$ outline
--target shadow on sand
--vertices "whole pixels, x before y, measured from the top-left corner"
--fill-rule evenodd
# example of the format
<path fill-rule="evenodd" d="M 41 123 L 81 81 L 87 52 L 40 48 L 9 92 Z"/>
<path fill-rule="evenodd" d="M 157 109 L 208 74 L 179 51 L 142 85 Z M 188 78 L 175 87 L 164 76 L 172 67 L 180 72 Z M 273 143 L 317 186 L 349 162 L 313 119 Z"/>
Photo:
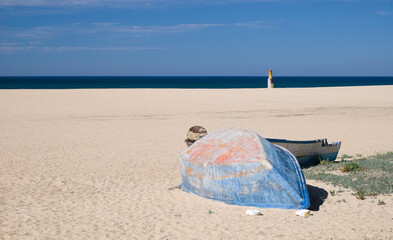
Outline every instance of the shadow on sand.
<path fill-rule="evenodd" d="M 328 196 L 328 192 L 325 190 L 321 188 L 310 185 L 307 185 L 310 201 L 310 206 L 308 209 L 312 211 L 319 211 L 320 206 L 324 203 L 325 200 Z"/>

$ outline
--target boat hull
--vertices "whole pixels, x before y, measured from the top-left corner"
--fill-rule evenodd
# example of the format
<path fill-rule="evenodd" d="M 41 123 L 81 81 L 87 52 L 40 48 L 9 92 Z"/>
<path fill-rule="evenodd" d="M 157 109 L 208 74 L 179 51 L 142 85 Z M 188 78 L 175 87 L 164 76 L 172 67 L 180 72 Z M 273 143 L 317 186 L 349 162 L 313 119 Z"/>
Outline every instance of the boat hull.
<path fill-rule="evenodd" d="M 330 144 L 327 143 L 326 139 L 313 140 L 309 141 L 294 141 L 283 139 L 273 139 L 267 138 L 268 141 L 274 144 L 285 148 L 293 154 L 297 159 L 301 167 L 307 167 L 318 164 L 321 160 L 328 161 L 333 161 L 336 159 L 341 146 L 341 142 L 333 142 Z"/>
<path fill-rule="evenodd" d="M 182 180 L 181 189 L 203 197 L 220 201 L 230 204 L 246 206 L 254 206 L 264 208 L 276 208 L 301 209 L 309 207 L 309 198 L 304 177 L 296 158 L 286 149 L 272 144 L 250 130 L 239 128 L 232 128 L 228 129 L 221 129 L 204 137 L 182 153 L 180 161 Z"/>

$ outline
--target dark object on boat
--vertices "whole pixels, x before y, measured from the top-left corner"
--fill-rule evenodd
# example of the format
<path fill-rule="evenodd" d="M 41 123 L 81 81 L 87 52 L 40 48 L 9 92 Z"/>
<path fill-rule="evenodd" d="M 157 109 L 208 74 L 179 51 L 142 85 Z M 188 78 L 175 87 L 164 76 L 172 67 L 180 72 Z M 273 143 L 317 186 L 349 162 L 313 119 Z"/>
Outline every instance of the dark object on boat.
<path fill-rule="evenodd" d="M 208 134 L 206 129 L 204 127 L 196 125 L 196 126 L 191 127 L 187 133 L 187 139 L 185 139 L 185 141 L 188 147 L 192 145 L 194 142 L 207 135 Z"/>
<path fill-rule="evenodd" d="M 265 138 L 270 142 L 276 145 L 282 146 L 292 153 L 297 159 L 301 167 L 308 167 L 319 164 L 321 160 L 322 161 L 334 161 L 338 154 L 339 150 L 341 146 L 341 142 L 339 141 L 329 144 L 326 139 L 322 139 L 306 141 L 297 141 L 282 139 L 275 139 Z"/>

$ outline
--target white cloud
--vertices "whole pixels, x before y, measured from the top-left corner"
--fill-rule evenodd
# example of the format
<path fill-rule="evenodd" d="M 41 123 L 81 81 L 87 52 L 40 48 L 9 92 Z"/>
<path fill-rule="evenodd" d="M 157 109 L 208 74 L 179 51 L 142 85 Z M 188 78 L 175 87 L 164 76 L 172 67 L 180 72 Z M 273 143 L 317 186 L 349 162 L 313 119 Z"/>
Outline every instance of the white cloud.
<path fill-rule="evenodd" d="M 56 7 L 67 7 L 90 6 L 119 6 L 142 7 L 153 7 L 169 5 L 181 5 L 204 4 L 222 4 L 234 2 L 272 2 L 289 1 L 287 0 L 0 0 L 0 7 L 15 6 L 24 6 L 35 7 L 39 6 Z"/>
<path fill-rule="evenodd" d="M 392 15 L 393 13 L 393 12 L 385 11 L 378 11 L 376 12 L 375 13 L 375 14 L 380 15 L 384 15 L 384 16 L 388 15 Z"/>
<path fill-rule="evenodd" d="M 111 39 L 122 39 L 134 37 L 141 37 L 162 34 L 176 34 L 203 30 L 210 28 L 262 28 L 260 29 L 274 28 L 270 26 L 283 20 L 278 21 L 258 21 L 231 23 L 226 24 L 216 23 L 196 23 L 165 25 L 155 25 L 141 26 L 131 25 L 129 26 L 121 24 L 109 22 L 99 22 L 91 24 L 85 24 L 77 23 L 62 25 L 39 26 L 23 29 L 18 29 L 7 27 L 0 27 L 0 52 L 30 51 L 34 50 L 41 51 L 104 51 L 108 50 L 114 51 L 149 50 L 153 50 L 166 49 L 159 47 L 153 47 L 107 46 L 98 45 L 94 46 L 64 46 L 52 47 L 60 43 L 58 40 L 65 38 L 80 39 L 95 39 L 106 38 L 111 35 Z M 98 44 L 101 41 L 94 41 Z"/>
<path fill-rule="evenodd" d="M 353 2 L 368 1 L 372 2 L 377 0 L 0 0 L 0 7 L 13 7 L 17 6 L 34 7 L 71 7 L 94 6 L 129 7 L 158 7 L 172 5 L 178 5 L 182 6 L 185 5 L 208 4 L 219 4 L 253 2 L 255 3 L 260 2 L 283 2 L 308 1 L 313 2 L 317 1 L 322 2 Z"/>
<path fill-rule="evenodd" d="M 93 32 L 91 31 L 99 32 L 101 31 L 125 33 L 144 33 L 148 34 L 155 33 L 177 33 L 191 31 L 200 30 L 209 28 L 232 27 L 259 28 L 274 28 L 271 26 L 275 23 L 281 22 L 284 20 L 280 20 L 276 21 L 256 21 L 233 23 L 229 23 L 225 24 L 221 23 L 198 23 L 186 24 L 164 25 L 136 26 L 129 26 L 113 23 L 94 23 L 95 28 L 92 28 L 87 31 Z"/>
<path fill-rule="evenodd" d="M 73 6 L 84 6 L 117 5 L 133 5 L 137 6 L 149 4 L 160 4 L 160 2 L 168 3 L 173 2 L 177 2 L 175 1 L 167 0 L 163 1 L 155 0 L 0 0 L 0 6 L 32 6 L 30 7 L 38 6 L 61 7 L 68 6 L 72 7 Z"/>
<path fill-rule="evenodd" d="M 9 52 L 24 50 L 26 49 L 25 47 L 11 46 L 0 46 L 0 51 Z"/>
<path fill-rule="evenodd" d="M 128 33 L 142 34 L 165 33 L 177 33 L 193 31 L 205 29 L 210 28 L 235 27 L 252 28 L 257 28 L 272 29 L 275 24 L 283 21 L 282 19 L 277 21 L 253 21 L 247 22 L 229 23 L 225 24 L 221 23 L 202 23 L 186 24 L 164 25 L 138 26 L 130 26 L 122 25 L 114 23 L 94 23 L 95 27 L 87 31 L 103 32 L 105 31 L 109 32 Z"/>
<path fill-rule="evenodd" d="M 82 24 L 78 23 L 63 25 L 38 26 L 24 29 L 0 29 L 3 37 L 0 37 L 0 40 L 6 38 L 8 42 L 11 39 L 23 39 L 31 41 L 50 39 L 65 36 L 88 35 L 102 33 L 114 33 L 133 34 L 138 36 L 142 36 L 148 34 L 164 34 L 188 32 L 212 28 L 230 27 L 261 28 L 272 28 L 270 24 L 274 24 L 274 21 L 263 22 L 261 21 L 255 21 L 251 22 L 244 22 L 224 24 L 218 23 L 191 23 L 185 24 L 163 25 L 149 25 L 145 26 L 141 25 L 126 25 L 108 22 L 101 22 L 90 24 Z"/>
<path fill-rule="evenodd" d="M 256 28 L 261 28 L 270 29 L 274 27 L 272 25 L 273 21 L 253 21 L 251 22 L 241 22 L 233 24 L 233 26 L 241 27 Z M 283 21 L 284 20 L 279 20 L 279 22 Z"/>
<path fill-rule="evenodd" d="M 100 30 L 105 30 L 115 32 L 141 33 L 174 33 L 190 31 L 209 28 L 214 27 L 222 27 L 226 25 L 224 24 L 215 24 L 207 23 L 209 24 L 203 23 L 205 24 L 182 24 L 170 25 L 164 26 L 166 25 L 140 26 L 129 26 L 113 25 L 109 25 L 109 27 Z"/>
<path fill-rule="evenodd" d="M 33 50 L 44 51 L 60 51 L 58 52 L 65 51 L 128 51 L 149 50 L 164 50 L 168 48 L 162 47 L 151 47 L 129 46 L 125 46 L 103 47 L 97 47 L 75 46 L 60 46 L 56 47 L 48 46 L 43 46 L 39 47 L 35 46 L 14 46 L 3 44 L 1 45 L 0 46 L 0 51 L 5 52 L 27 51 Z M 13 44 L 16 45 L 18 44 Z"/>
<path fill-rule="evenodd" d="M 18 37 L 34 39 L 39 39 L 52 38 L 53 36 L 61 34 L 61 33 L 64 29 L 54 26 L 36 26 L 38 27 L 29 28 L 19 31 L 14 32 L 14 36 Z"/>

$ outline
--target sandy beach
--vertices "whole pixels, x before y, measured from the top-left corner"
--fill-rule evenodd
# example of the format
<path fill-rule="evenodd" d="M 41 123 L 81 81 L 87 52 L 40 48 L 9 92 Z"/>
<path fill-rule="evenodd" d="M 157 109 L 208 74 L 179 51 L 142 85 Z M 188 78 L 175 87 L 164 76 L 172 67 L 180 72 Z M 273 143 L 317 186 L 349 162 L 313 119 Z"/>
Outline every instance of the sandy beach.
<path fill-rule="evenodd" d="M 339 155 L 370 155 L 380 152 L 393 151 L 393 86 L 291 89 L 229 89 L 225 90 L 139 89 L 29 90 L 0 90 L 0 239 L 359 239 L 393 239 L 393 196 L 377 196 L 359 200 L 348 190 L 332 197 L 328 192 L 340 189 L 321 182 L 307 180 L 312 203 L 316 207 L 309 218 L 296 217 L 294 210 L 260 209 L 263 216 L 246 216 L 245 210 L 255 208 L 229 205 L 202 198 L 174 188 L 180 184 L 179 155 L 186 147 L 184 141 L 188 128 L 194 125 L 203 125 L 209 132 L 222 127 L 240 126 L 252 129 L 264 137 L 303 140 L 326 138 L 330 141 L 343 141 Z M 377 205 L 377 200 L 383 200 L 387 205 Z"/>

